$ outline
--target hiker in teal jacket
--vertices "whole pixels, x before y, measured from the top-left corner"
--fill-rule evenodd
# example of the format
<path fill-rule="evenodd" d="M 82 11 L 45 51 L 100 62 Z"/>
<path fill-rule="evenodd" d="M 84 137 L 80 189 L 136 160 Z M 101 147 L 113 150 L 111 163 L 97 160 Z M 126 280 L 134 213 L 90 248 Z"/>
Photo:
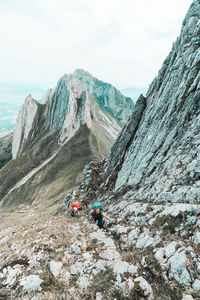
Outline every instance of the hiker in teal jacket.
<path fill-rule="evenodd" d="M 98 202 L 93 205 L 93 209 L 91 213 L 91 217 L 92 216 L 95 223 L 96 223 L 97 220 L 97 224 L 99 228 L 103 228 L 103 217 L 109 220 L 113 223 L 115 223 L 115 219 L 113 219 L 107 216 L 103 211 L 103 210 L 102 206 L 100 202 Z"/>

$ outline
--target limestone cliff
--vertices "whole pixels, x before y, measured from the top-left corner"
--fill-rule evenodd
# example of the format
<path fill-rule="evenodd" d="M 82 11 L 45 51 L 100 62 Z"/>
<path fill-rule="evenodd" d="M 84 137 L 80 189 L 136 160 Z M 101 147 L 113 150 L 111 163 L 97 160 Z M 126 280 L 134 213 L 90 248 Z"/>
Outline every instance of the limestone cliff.
<path fill-rule="evenodd" d="M 174 44 L 170 53 L 164 62 L 161 69 L 149 88 L 146 99 L 139 99 L 132 116 L 113 146 L 105 166 L 107 177 L 115 171 L 115 188 L 117 189 L 124 185 L 130 188 L 129 196 L 140 199 L 146 199 L 149 201 L 176 202 L 180 201 L 187 202 L 199 202 L 200 156 L 200 132 L 199 130 L 200 122 L 200 26 L 199 22 L 200 16 L 200 1 L 194 1 L 183 22 L 181 33 Z"/>
<path fill-rule="evenodd" d="M 100 160 L 108 154 L 109 150 L 122 126 L 126 121 L 133 107 L 133 101 L 129 98 L 124 96 L 116 89 L 111 85 L 103 82 L 95 78 L 83 70 L 77 70 L 72 74 L 63 76 L 59 81 L 56 88 L 48 90 L 44 98 L 43 103 L 38 103 L 29 95 L 26 99 L 19 113 L 14 133 L 12 148 L 13 159 L 5 169 L 6 173 L 0 172 L 0 195 L 1 205 L 9 206 L 12 204 L 17 206 L 25 202 L 33 203 L 41 200 L 42 196 L 39 190 L 44 189 L 49 191 L 48 198 L 55 194 L 59 197 L 67 189 L 77 185 L 81 180 L 81 174 L 84 167 L 90 160 Z M 30 183 L 32 185 L 31 192 L 28 187 Z"/>

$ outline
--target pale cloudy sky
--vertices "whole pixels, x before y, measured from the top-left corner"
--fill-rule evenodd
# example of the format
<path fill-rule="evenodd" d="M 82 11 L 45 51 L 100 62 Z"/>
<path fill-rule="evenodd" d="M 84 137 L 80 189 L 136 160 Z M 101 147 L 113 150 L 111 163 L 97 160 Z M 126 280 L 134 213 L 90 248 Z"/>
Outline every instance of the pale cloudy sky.
<path fill-rule="evenodd" d="M 182 21 L 193 0 L 59 0 L 0 0 L 0 82 L 28 83 L 44 87 L 54 87 L 61 76 L 66 73 L 71 73 L 77 68 L 83 68 L 101 80 L 111 83 L 119 88 L 132 86 L 137 87 L 147 87 L 156 75 L 161 66 L 163 61 L 171 49 L 172 44 L 180 33 Z"/>

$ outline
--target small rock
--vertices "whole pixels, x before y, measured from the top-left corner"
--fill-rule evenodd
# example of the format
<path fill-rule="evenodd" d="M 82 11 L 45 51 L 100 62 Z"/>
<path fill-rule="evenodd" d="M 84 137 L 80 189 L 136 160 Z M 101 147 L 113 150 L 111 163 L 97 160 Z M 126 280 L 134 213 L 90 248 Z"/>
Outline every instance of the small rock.
<path fill-rule="evenodd" d="M 19 266 L 14 269 L 9 266 L 6 270 L 7 270 L 4 274 L 4 270 L 3 269 L 4 276 L 6 273 L 6 277 L 7 277 L 5 281 L 4 280 L 3 285 L 13 285 L 16 280 L 16 276 L 20 274 L 21 272 L 21 268 Z"/>
<path fill-rule="evenodd" d="M 60 262 L 51 261 L 50 260 L 49 265 L 50 270 L 54 277 L 58 276 L 61 272 L 62 267 L 62 263 Z"/>
<path fill-rule="evenodd" d="M 29 275 L 28 277 L 24 278 L 20 281 L 20 285 L 22 285 L 25 290 L 29 293 L 36 291 L 41 291 L 41 287 L 40 286 L 43 281 L 44 280 L 40 279 L 38 275 Z"/>
<path fill-rule="evenodd" d="M 86 260 L 90 261 L 92 258 L 92 254 L 88 252 L 87 252 L 83 254 L 83 258 Z"/>
<path fill-rule="evenodd" d="M 120 258 L 120 254 L 114 249 L 107 249 L 101 253 L 100 256 L 102 258 L 109 260 L 118 260 Z"/>
<path fill-rule="evenodd" d="M 194 300 L 194 298 L 190 295 L 184 295 L 182 299 L 183 300 Z"/>
<path fill-rule="evenodd" d="M 200 280 L 198 279 L 196 279 L 193 284 L 192 287 L 195 291 L 200 292 Z"/>
<path fill-rule="evenodd" d="M 68 271 L 66 271 L 62 273 L 61 276 L 61 280 L 65 282 L 66 283 L 68 283 L 71 275 Z"/>
<path fill-rule="evenodd" d="M 81 249 L 79 248 L 81 248 L 81 244 L 80 243 L 76 243 L 72 245 L 71 246 L 70 248 L 72 253 L 79 254 L 81 253 Z"/>
<path fill-rule="evenodd" d="M 43 273 L 43 271 L 41 270 L 35 270 L 34 274 L 37 275 L 39 275 Z"/>
<path fill-rule="evenodd" d="M 97 292 L 96 295 L 96 300 L 102 300 L 102 294 L 99 292 Z"/>
<path fill-rule="evenodd" d="M 71 266 L 70 269 L 70 273 L 73 275 L 80 273 L 82 273 L 83 269 L 82 271 L 83 267 L 82 263 L 78 262 L 77 262 Z"/>
<path fill-rule="evenodd" d="M 138 282 L 138 283 L 140 287 L 143 291 L 145 296 L 149 296 L 150 298 L 148 299 L 153 299 L 153 291 L 150 285 L 144 278 L 140 276 L 140 277 L 135 278 L 134 281 L 134 282 Z"/>
<path fill-rule="evenodd" d="M 127 262 L 123 261 L 118 261 L 114 263 L 113 267 L 113 271 L 116 273 L 122 274 L 123 273 L 128 271 L 128 268 L 129 264 Z"/>
<path fill-rule="evenodd" d="M 86 276 L 81 276 L 83 277 L 79 277 L 79 280 L 78 278 L 77 283 L 81 290 L 82 289 L 86 289 L 90 284 L 90 282 Z"/>

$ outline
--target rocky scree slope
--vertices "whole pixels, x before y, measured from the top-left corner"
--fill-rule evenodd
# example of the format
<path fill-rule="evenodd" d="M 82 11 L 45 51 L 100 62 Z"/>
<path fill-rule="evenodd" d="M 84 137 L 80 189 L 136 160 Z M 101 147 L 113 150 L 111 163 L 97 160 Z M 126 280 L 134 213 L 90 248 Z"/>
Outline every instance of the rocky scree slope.
<path fill-rule="evenodd" d="M 126 121 L 130 112 L 133 108 L 133 103 L 131 99 L 124 96 L 111 85 L 98 80 L 83 70 L 76 70 L 73 74 L 65 75 L 60 79 L 56 88 L 48 91 L 42 104 L 37 102 L 29 95 L 26 100 L 19 113 L 14 134 L 12 146 L 12 160 L 4 167 L 6 172 L 0 172 L 0 195 L 1 205 L 9 207 L 13 204 L 18 205 L 24 201 L 28 203 L 40 201 L 46 191 L 46 198 L 58 200 L 66 190 L 80 183 L 81 179 L 81 174 L 85 164 L 94 159 L 100 160 L 107 155 L 113 142 L 122 126 Z M 52 188 L 52 183 L 54 183 L 54 191 Z"/>
<path fill-rule="evenodd" d="M 100 163 L 93 162 L 85 168 L 83 181 L 79 188 L 66 196 L 63 205 L 63 211 L 73 199 L 78 199 L 85 205 L 95 201 L 102 201 L 106 212 L 116 218 L 119 223 L 112 230 L 113 236 L 118 242 L 122 253 L 127 255 L 132 263 L 137 265 L 140 275 L 144 277 L 152 287 L 155 299 L 181 299 L 185 293 L 200 300 L 200 254 L 199 250 L 200 240 L 200 200 L 199 196 L 200 178 L 200 71 L 200 0 L 194 0 L 183 22 L 181 33 L 177 39 L 157 76 L 149 87 L 146 98 L 142 96 L 138 99 L 132 115 L 113 145 L 107 159 Z"/>
<path fill-rule="evenodd" d="M 117 245 L 107 232 L 99 230 L 97 226 L 89 223 L 85 217 L 70 218 L 70 214 L 64 215 L 57 212 L 50 216 L 54 210 L 47 209 L 44 214 L 32 209 L 26 211 L 21 209 L 14 213 L 23 220 L 19 223 L 18 218 L 13 219 L 13 214 L 4 214 L 3 217 L 8 225 L 0 225 L 1 230 L 0 235 L 1 246 L 0 261 L 0 295 L 1 299 L 53 299 L 67 299 L 76 300 L 81 299 L 85 300 L 92 299 L 122 299 L 153 299 L 153 292 L 150 286 L 145 279 L 138 275 L 138 267 L 127 261 L 127 257 L 120 255 Z"/>

